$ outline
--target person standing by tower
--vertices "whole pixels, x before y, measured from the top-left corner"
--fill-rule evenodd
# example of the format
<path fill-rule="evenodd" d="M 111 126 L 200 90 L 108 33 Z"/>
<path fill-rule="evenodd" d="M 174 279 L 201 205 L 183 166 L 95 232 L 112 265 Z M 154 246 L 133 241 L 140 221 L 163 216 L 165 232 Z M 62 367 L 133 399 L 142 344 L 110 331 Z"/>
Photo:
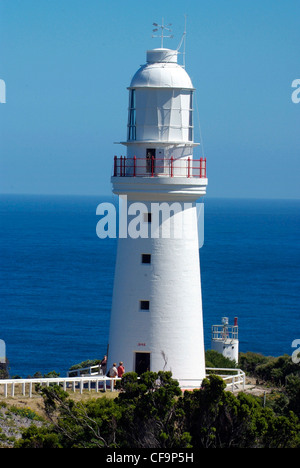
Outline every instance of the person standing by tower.
<path fill-rule="evenodd" d="M 118 364 L 114 363 L 113 362 L 113 366 L 110 368 L 108 373 L 109 377 L 115 379 L 117 376 L 118 378 L 118 371 L 116 365 Z M 115 385 L 116 381 L 117 380 L 113 380 L 113 385 Z"/>
<path fill-rule="evenodd" d="M 102 371 L 102 374 L 105 375 L 106 375 L 107 365 L 107 356 L 105 355 L 102 360 L 100 364 L 100 371 Z"/>
<path fill-rule="evenodd" d="M 121 378 L 122 378 L 123 374 L 125 373 L 125 369 L 122 360 L 119 364 L 118 368 L 117 369 L 118 373 L 118 377 Z"/>

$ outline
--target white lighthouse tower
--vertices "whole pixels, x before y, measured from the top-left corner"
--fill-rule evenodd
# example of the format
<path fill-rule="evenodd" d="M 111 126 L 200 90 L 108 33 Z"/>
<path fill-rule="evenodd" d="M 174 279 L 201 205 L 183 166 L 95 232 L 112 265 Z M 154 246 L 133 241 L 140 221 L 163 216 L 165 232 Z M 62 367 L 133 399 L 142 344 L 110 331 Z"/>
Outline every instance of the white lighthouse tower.
<path fill-rule="evenodd" d="M 206 159 L 193 159 L 193 150 L 196 145 L 193 139 L 193 101 L 194 87 L 186 71 L 177 61 L 178 51 L 163 48 L 147 51 L 147 63 L 140 68 L 133 77 L 129 87 L 129 101 L 127 141 L 122 143 L 127 149 L 126 156 L 115 157 L 112 180 L 113 192 L 123 198 L 122 229 L 119 235 L 111 316 L 108 359 L 109 365 L 123 361 L 126 371 L 135 371 L 139 374 L 147 370 L 155 371 L 164 370 L 172 371 L 173 377 L 181 382 L 181 386 L 198 387 L 205 376 L 205 365 L 198 233 L 196 201 L 206 193 Z"/>

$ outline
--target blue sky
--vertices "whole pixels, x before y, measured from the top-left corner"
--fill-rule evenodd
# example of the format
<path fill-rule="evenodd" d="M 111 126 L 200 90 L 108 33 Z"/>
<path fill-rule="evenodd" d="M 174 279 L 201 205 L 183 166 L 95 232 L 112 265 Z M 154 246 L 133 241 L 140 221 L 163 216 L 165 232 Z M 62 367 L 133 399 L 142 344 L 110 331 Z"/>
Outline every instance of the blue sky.
<path fill-rule="evenodd" d="M 134 73 L 145 62 L 146 50 L 160 46 L 160 40 L 151 38 L 153 22 L 161 22 L 162 17 L 173 25 L 174 39 L 165 40 L 165 46 L 176 49 L 184 29 L 184 15 L 187 14 L 186 68 L 195 86 L 209 180 L 208 197 L 300 198 L 300 105 L 292 102 L 292 81 L 300 77 L 300 0 L 207 0 L 123 1 L 105 2 L 101 0 L 0 0 L 0 78 L 6 82 L 6 104 L 0 104 L 0 193 L 111 195 L 110 178 L 114 155 L 125 154 L 125 148 L 114 143 L 126 139 L 128 93 L 127 88 Z M 198 121 L 194 132 L 199 142 Z"/>

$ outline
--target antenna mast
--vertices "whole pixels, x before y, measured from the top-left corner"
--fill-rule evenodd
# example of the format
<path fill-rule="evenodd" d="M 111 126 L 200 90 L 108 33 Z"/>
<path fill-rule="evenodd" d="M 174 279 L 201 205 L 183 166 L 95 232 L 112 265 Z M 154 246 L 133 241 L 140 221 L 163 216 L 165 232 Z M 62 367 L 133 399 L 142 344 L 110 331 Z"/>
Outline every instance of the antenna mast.
<path fill-rule="evenodd" d="M 166 25 L 165 27 L 164 22 L 164 18 L 162 18 L 162 24 L 160 25 L 157 23 L 153 23 L 153 26 L 155 26 L 155 29 L 153 29 L 153 33 L 154 32 L 160 31 L 158 30 L 161 29 L 161 34 L 159 35 L 152 35 L 152 38 L 156 37 L 160 37 L 161 39 L 161 48 L 163 48 L 163 42 L 164 38 L 172 38 L 175 36 L 171 35 L 164 35 L 164 30 L 171 32 L 173 31 L 169 28 L 172 24 L 171 23 Z"/>
<path fill-rule="evenodd" d="M 184 32 L 182 36 L 181 40 L 177 48 L 177 50 L 178 52 L 182 45 L 182 43 L 184 43 L 183 56 L 183 68 L 185 68 L 185 64 L 186 46 L 186 36 L 187 32 L 186 31 L 187 20 L 187 16 L 185 13 L 185 27 Z"/>

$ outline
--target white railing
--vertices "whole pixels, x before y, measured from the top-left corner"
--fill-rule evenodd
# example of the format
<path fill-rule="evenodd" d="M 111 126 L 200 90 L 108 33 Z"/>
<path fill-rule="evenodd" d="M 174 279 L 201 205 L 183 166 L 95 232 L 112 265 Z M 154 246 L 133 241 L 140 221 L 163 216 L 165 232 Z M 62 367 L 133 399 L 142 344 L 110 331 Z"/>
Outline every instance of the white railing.
<path fill-rule="evenodd" d="M 219 377 L 221 377 L 226 384 L 226 389 L 232 391 L 240 390 L 240 385 L 244 391 L 245 387 L 245 373 L 241 369 L 229 368 L 206 368 L 206 373 L 208 377 L 210 372 L 215 374 Z M 203 380 L 197 379 L 179 379 L 180 387 L 183 390 L 190 390 L 194 388 L 200 388 Z M 224 375 L 225 371 L 231 373 L 228 375 Z"/>
<path fill-rule="evenodd" d="M 85 375 L 99 375 L 103 376 L 103 371 L 100 364 L 97 365 L 89 367 L 70 370 L 67 373 L 68 378 L 69 377 L 73 377 L 77 376 L 77 377 Z"/>
<path fill-rule="evenodd" d="M 93 387 L 97 393 L 102 388 L 105 392 L 109 383 L 110 390 L 114 392 L 114 382 L 122 379 L 115 378 L 111 378 L 104 376 L 98 376 L 96 377 L 87 375 L 83 377 L 72 377 L 44 378 L 22 379 L 10 379 L 0 380 L 0 396 L 8 397 L 8 392 L 13 398 L 15 395 L 16 387 L 21 390 L 22 395 L 26 397 L 26 388 L 30 398 L 32 397 L 34 385 L 38 384 L 43 385 L 48 387 L 50 384 L 61 385 L 65 391 L 70 388 L 75 392 L 77 388 L 82 395 L 85 385 L 89 392 Z"/>
<path fill-rule="evenodd" d="M 23 396 L 26 396 L 26 388 L 29 397 L 32 398 L 34 386 L 37 384 L 43 385 L 48 387 L 51 384 L 61 385 L 64 391 L 71 388 L 74 393 L 78 388 L 81 395 L 85 387 L 90 392 L 93 388 L 98 393 L 100 389 L 106 391 L 108 386 L 110 391 L 114 391 L 114 385 L 117 380 L 122 380 L 119 378 L 110 378 L 99 374 L 99 366 L 92 366 L 91 368 L 79 369 L 71 372 L 83 371 L 89 369 L 98 368 L 98 373 L 91 373 L 88 375 L 80 375 L 73 377 L 39 378 L 27 379 L 8 379 L 0 380 L 0 396 L 8 397 L 8 393 L 12 397 L 14 397 L 16 392 L 16 387 L 20 391 Z M 238 390 L 240 385 L 242 385 L 242 389 L 245 390 L 245 374 L 241 369 L 221 368 L 206 368 L 206 372 L 212 372 L 222 378 L 226 384 L 226 388 L 232 391 Z M 180 379 L 180 386 L 182 390 L 201 387 L 202 380 L 192 379 Z M 227 371 L 225 372 L 230 372 L 230 375 L 225 375 L 221 373 Z"/>
<path fill-rule="evenodd" d="M 220 377 L 224 380 L 226 384 L 226 388 L 228 389 L 228 388 L 233 392 L 234 390 L 240 388 L 237 386 L 242 385 L 242 386 L 243 391 L 245 388 L 245 373 L 241 369 L 229 368 L 206 368 L 206 372 L 212 371 L 210 372 L 214 373 Z M 230 372 L 230 375 L 225 375 L 220 373 L 225 372 Z"/>

